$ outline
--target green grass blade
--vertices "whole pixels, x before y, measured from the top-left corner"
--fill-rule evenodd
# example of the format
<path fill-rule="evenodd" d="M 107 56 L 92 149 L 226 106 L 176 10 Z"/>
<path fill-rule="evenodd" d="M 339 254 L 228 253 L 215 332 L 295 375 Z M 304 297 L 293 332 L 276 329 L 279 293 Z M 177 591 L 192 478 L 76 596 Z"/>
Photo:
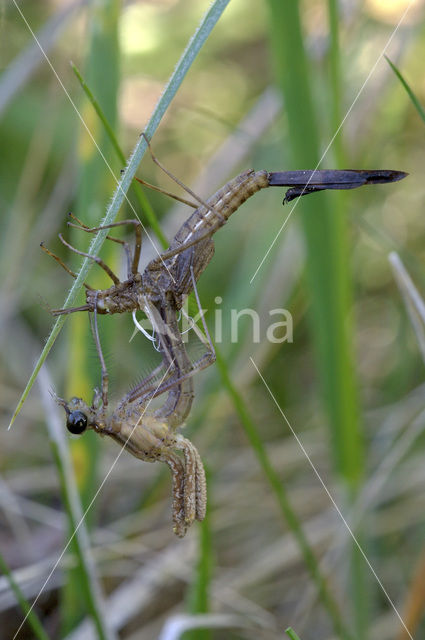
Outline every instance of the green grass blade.
<path fill-rule="evenodd" d="M 105 626 L 105 617 L 102 610 L 101 601 L 96 580 L 93 574 L 88 557 L 88 538 L 82 522 L 83 514 L 81 508 L 75 509 L 78 493 L 74 479 L 71 480 L 73 474 L 70 469 L 71 461 L 66 466 L 64 456 L 64 448 L 56 441 L 51 441 L 54 461 L 59 473 L 61 492 L 67 516 L 71 526 L 71 533 L 74 537 L 69 547 L 76 553 L 81 571 L 78 572 L 80 589 L 84 592 L 85 604 L 91 615 L 99 636 L 103 640 L 116 638 L 114 633 Z"/>
<path fill-rule="evenodd" d="M 347 223 L 345 214 L 347 194 L 324 194 L 325 197 L 299 203 L 307 246 L 307 275 L 312 303 L 310 321 L 322 391 L 323 400 L 328 416 L 335 472 L 343 480 L 348 500 L 353 498 L 363 478 L 365 458 L 353 358 L 351 315 L 351 283 L 347 258 L 349 254 Z M 292 154 L 295 165 L 303 167 L 316 166 L 319 161 L 321 135 L 309 80 L 310 70 L 302 33 L 298 2 L 269 0 L 271 11 L 271 35 L 278 77 L 287 109 Z M 330 28 L 330 77 L 331 99 L 330 136 L 336 132 L 342 120 L 340 111 L 342 102 L 337 2 L 328 0 L 328 12 Z M 355 632 L 358 637 L 364 637 L 366 607 L 364 602 L 366 597 L 364 566 L 359 560 L 357 548 L 351 547 L 352 561 L 350 576 L 350 596 L 355 614 Z M 334 157 L 340 165 L 346 164 L 343 153 L 341 138 L 337 136 Z"/>
<path fill-rule="evenodd" d="M 300 640 L 299 636 L 297 635 L 291 627 L 288 627 L 285 631 L 285 632 L 289 637 L 292 640 Z"/>
<path fill-rule="evenodd" d="M 425 303 L 421 295 L 415 285 L 409 273 L 405 267 L 398 253 L 394 251 L 389 254 L 388 259 L 392 268 L 396 282 L 398 286 L 414 331 L 423 362 L 425 363 Z"/>
<path fill-rule="evenodd" d="M 121 163 L 124 165 L 126 161 L 124 154 L 115 135 L 113 128 L 96 98 L 84 79 L 81 73 L 74 63 L 70 64 L 84 92 L 95 110 L 105 129 L 107 135 Z M 168 242 L 166 237 L 162 231 L 155 213 L 146 195 L 143 190 L 137 182 L 133 182 L 132 187 L 139 204 L 147 219 L 151 227 L 155 233 L 164 249 L 168 247 Z"/>
<path fill-rule="evenodd" d="M 349 322 L 351 305 L 351 287 L 347 261 L 348 249 L 347 225 L 344 215 L 343 197 L 324 194 L 323 198 L 303 202 L 299 204 L 307 247 L 307 275 L 312 303 L 310 321 L 324 405 L 328 414 L 335 472 L 343 479 L 348 495 L 353 495 L 361 481 L 364 467 L 364 454 L 352 350 L 352 330 Z M 288 120 L 289 139 L 295 167 L 318 167 L 321 137 L 310 82 L 310 70 L 301 27 L 300 2 L 269 0 L 271 12 L 271 38 L 278 81 L 284 96 Z M 330 63 L 332 96 L 330 125 L 332 134 L 338 129 L 341 119 L 340 61 L 337 4 L 329 0 L 328 5 L 331 39 Z M 353 597 L 359 594 L 363 576 L 356 574 Z M 343 163 L 342 144 L 338 139 L 335 156 Z M 363 625 L 361 609 L 355 624 L 359 630 Z"/>
<path fill-rule="evenodd" d="M 329 59 L 331 107 L 330 128 L 332 134 L 338 130 L 343 119 L 342 108 L 343 99 L 342 92 L 341 56 L 339 40 L 340 8 L 337 0 L 328 0 L 327 4 L 330 35 Z M 366 569 L 357 545 L 351 545 L 350 552 L 350 576 L 349 587 L 351 596 L 352 625 L 358 638 L 365 638 L 368 625 L 368 600 L 369 596 Z M 361 445 L 362 438 L 360 420 L 354 420 L 343 423 L 345 428 L 341 438 L 342 454 L 337 457 L 342 460 L 342 467 L 348 470 L 347 459 L 350 455 L 351 447 L 357 452 L 355 459 L 358 469 L 352 469 L 347 479 L 351 490 L 353 478 L 361 478 L 366 464 L 364 449 Z M 341 282 L 340 292 L 345 291 L 345 309 L 341 309 L 341 321 L 345 314 L 345 337 L 353 335 L 353 331 L 348 310 L 352 303 L 351 288 L 347 269 L 345 269 L 344 278 L 345 282 Z M 350 164 L 345 157 L 341 131 L 333 141 L 333 156 L 336 161 L 337 168 L 341 169 Z M 335 228 L 340 246 L 344 252 L 348 251 L 347 224 L 343 216 L 335 220 Z M 346 210 L 349 196 L 348 192 L 338 192 L 333 200 L 336 214 Z M 354 378 L 350 376 L 347 392 L 351 399 L 352 405 L 358 404 Z M 362 536 L 362 531 L 358 527 L 354 534 L 359 540 Z M 357 487 L 354 487 L 354 491 L 350 491 L 350 499 L 354 498 Z"/>
<path fill-rule="evenodd" d="M 80 85 L 99 117 L 105 129 L 111 143 L 120 161 L 124 164 L 126 160 L 124 154 L 121 149 L 114 131 L 98 101 L 84 79 L 81 73 L 75 64 L 71 62 L 71 66 L 74 73 L 79 81 Z"/>
<path fill-rule="evenodd" d="M 335 468 L 350 488 L 354 488 L 362 477 L 363 449 L 358 417 L 359 413 L 352 355 L 351 334 L 347 320 L 350 316 L 350 305 L 351 295 L 347 259 L 348 251 L 346 222 L 342 211 L 336 211 L 334 194 L 323 193 L 314 199 L 305 198 L 298 206 L 301 215 L 307 246 L 307 275 L 312 303 L 310 318 L 311 330 L 316 352 L 316 361 L 321 383 L 323 399 L 329 418 Z M 301 30 L 299 11 L 299 3 L 293 0 L 269 0 L 271 12 L 271 38 L 278 81 L 284 96 L 289 126 L 289 138 L 294 165 L 307 168 L 316 167 L 320 158 L 320 138 L 309 80 L 309 68 Z"/>
<path fill-rule="evenodd" d="M 86 0 L 78 0 L 77 2 L 63 6 L 58 5 L 58 9 L 36 33 L 37 42 L 33 41 L 20 53 L 13 60 L 6 68 L 2 69 L 2 74 L 0 80 L 0 116 L 4 113 L 18 93 L 23 89 L 44 60 L 44 53 L 49 53 L 52 48 L 56 46 L 62 35 L 64 30 L 68 28 L 74 15 L 83 9 Z"/>
<path fill-rule="evenodd" d="M 0 569 L 6 577 L 11 589 L 14 593 L 20 607 L 26 616 L 26 620 L 30 626 L 35 636 L 38 640 L 49 640 L 49 638 L 42 626 L 41 622 L 22 592 L 19 586 L 14 579 L 12 574 L 1 553 L 0 554 Z"/>
<path fill-rule="evenodd" d="M 39 359 L 36 364 L 27 384 L 19 400 L 8 427 L 8 431 L 11 428 L 15 420 L 19 414 L 26 399 L 36 379 L 41 367 L 52 347 L 61 328 L 65 321 L 65 317 L 59 317 L 57 321 L 56 321 L 43 349 Z M 70 299 L 73 300 L 74 296 Z"/>
<path fill-rule="evenodd" d="M 209 591 L 212 575 L 213 553 L 213 547 L 211 527 L 209 512 L 209 506 L 211 498 L 210 476 L 206 468 L 206 474 L 208 490 L 208 500 L 206 517 L 199 526 L 199 554 L 197 563 L 195 580 L 190 589 L 188 600 L 188 611 L 192 614 L 197 614 L 208 613 L 210 609 L 209 602 Z M 183 636 L 183 640 L 209 640 L 212 636 L 211 630 L 207 629 L 197 629 L 199 630 L 186 632 Z"/>
<path fill-rule="evenodd" d="M 330 34 L 329 61 L 330 74 L 331 102 L 331 124 L 332 132 L 338 131 L 342 118 L 342 108 L 341 67 L 339 37 L 339 5 L 337 0 L 328 0 L 327 4 L 328 8 L 328 15 Z M 344 162 L 341 133 L 339 133 L 336 137 L 333 143 L 334 155 L 337 158 L 338 168 L 343 168 Z M 340 191 L 341 196 L 347 195 Z"/>
<path fill-rule="evenodd" d="M 85 519 L 78 490 L 73 466 L 69 450 L 68 443 L 56 403 L 54 403 L 48 391 L 51 386 L 51 381 L 44 368 L 40 374 L 40 391 L 46 410 L 46 420 L 50 444 L 59 478 L 61 493 L 70 528 L 70 540 L 62 553 L 70 549 L 76 554 L 81 570 L 78 575 L 81 579 L 80 590 L 84 598 L 84 603 L 91 615 L 99 637 L 105 640 L 115 640 L 115 633 L 106 626 L 103 610 L 103 600 L 90 549 L 90 542 L 87 531 Z"/>
<path fill-rule="evenodd" d="M 84 62 L 86 75 L 98 98 L 98 103 L 112 128 L 117 126 L 117 108 L 120 80 L 120 51 L 118 33 L 120 13 L 120 0 L 102 0 L 89 9 L 87 54 Z M 77 216 L 85 220 L 89 226 L 96 225 L 102 212 L 102 203 L 107 201 L 111 186 L 111 178 L 105 167 L 103 158 L 107 158 L 113 172 L 118 173 L 119 167 L 114 155 L 109 137 L 103 126 L 98 127 L 94 122 L 93 129 L 96 133 L 96 146 L 84 130 L 79 129 L 74 139 L 78 161 L 78 189 L 75 201 L 75 209 Z M 93 340 L 86 314 L 77 314 L 66 328 L 68 353 L 65 381 L 65 396 L 91 397 L 93 389 L 98 381 L 91 365 L 90 351 Z M 88 574 L 88 564 L 83 562 L 78 538 L 74 538 L 71 544 L 72 550 L 79 560 L 77 564 L 67 570 L 60 600 L 61 635 L 66 636 L 75 628 L 96 598 L 95 594 L 86 595 L 86 591 L 96 586 Z M 76 478 L 84 511 L 91 502 L 94 487 L 98 486 L 99 441 L 91 435 L 87 438 L 70 441 L 71 454 L 75 463 Z M 102 346 L 107 352 L 113 349 L 113 324 L 107 326 L 102 338 Z M 69 240 L 73 246 L 78 246 L 82 235 L 77 229 L 69 228 Z M 88 530 L 96 519 L 96 508 L 91 508 L 84 519 Z M 64 497 L 65 506 L 69 522 L 69 535 L 74 534 L 75 522 Z M 81 93 L 79 103 L 81 112 L 85 114 L 91 110 L 85 96 Z M 109 244 L 105 258 L 106 262 L 115 268 L 112 255 L 113 249 Z M 103 69 L 107 69 L 107 83 L 105 79 Z M 66 486 L 61 490 L 66 493 Z"/>
<path fill-rule="evenodd" d="M 423 122 L 425 123 L 425 110 L 422 106 L 417 97 L 399 70 L 395 65 L 395 64 L 391 62 L 389 58 L 385 54 L 385 58 L 405 89 Z"/>
<path fill-rule="evenodd" d="M 314 553 L 305 535 L 300 521 L 292 507 L 279 477 L 271 463 L 256 426 L 249 413 L 241 396 L 231 381 L 226 364 L 220 352 L 216 347 L 216 362 L 223 385 L 229 394 L 254 453 L 274 494 L 280 508 L 281 512 L 299 547 L 306 565 L 318 590 L 319 596 L 333 623 L 335 631 L 343 638 L 350 638 L 342 620 L 338 606 L 329 590 L 325 579 L 322 574 Z"/>
<path fill-rule="evenodd" d="M 145 134 L 151 139 L 167 109 L 177 92 L 191 66 L 230 0 L 215 0 L 206 13 L 175 68 L 146 128 Z M 113 223 L 122 205 L 147 147 L 145 140 L 141 136 L 135 147 L 114 193 L 101 224 L 105 225 Z M 19 413 L 32 387 L 41 367 L 48 355 L 67 316 L 60 316 L 55 323 L 47 339 L 44 347 L 14 412 L 8 428 L 10 429 Z M 68 294 L 64 303 L 64 307 L 72 306 L 85 280 L 92 265 L 92 260 L 85 258 L 75 281 Z M 93 239 L 88 252 L 91 257 L 98 254 L 108 232 L 107 230 L 101 230 Z"/>

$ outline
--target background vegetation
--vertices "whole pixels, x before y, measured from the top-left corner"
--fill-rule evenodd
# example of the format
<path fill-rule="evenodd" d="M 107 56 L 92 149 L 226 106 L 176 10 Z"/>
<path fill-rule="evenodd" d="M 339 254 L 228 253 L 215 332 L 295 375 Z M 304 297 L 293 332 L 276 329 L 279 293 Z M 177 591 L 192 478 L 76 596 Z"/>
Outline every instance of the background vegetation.
<path fill-rule="evenodd" d="M 423 121 L 382 53 L 398 67 L 424 105 L 425 3 L 401 1 L 272 0 L 252 3 L 236 0 L 213 3 L 218 20 L 152 139 L 155 153 L 171 171 L 204 198 L 246 167 L 274 169 L 314 168 L 326 151 L 319 167 L 401 169 L 411 174 L 404 182 L 343 193 L 319 194 L 300 201 L 258 272 L 260 263 L 291 209 L 281 206 L 282 193 L 272 188 L 250 199 L 216 237 L 216 255 L 200 281 L 200 295 L 211 330 L 223 314 L 219 362 L 196 378 L 196 402 L 185 429 L 202 454 L 209 476 L 209 515 L 204 525 L 194 525 L 183 541 L 173 537 L 170 524 L 170 480 L 166 471 L 123 454 L 102 486 L 119 450 L 93 434 L 71 441 L 48 391 L 52 387 L 64 398 L 77 394 L 89 399 L 100 374 L 85 314 L 69 318 L 11 431 L 6 429 L 52 325 L 47 307 L 62 307 L 71 278 L 38 248 L 41 240 L 77 271 L 81 263 L 56 239 L 59 232 L 84 251 L 90 238 L 65 226 L 69 209 L 90 225 L 101 221 L 117 183 L 69 102 L 72 98 L 116 177 L 123 165 L 68 62 L 76 63 L 128 157 L 147 123 L 166 83 L 209 3 L 190 0 L 120 2 L 116 0 L 20 2 L 19 7 L 52 63 L 54 74 L 13 2 L 0 1 L 0 274 L 0 406 L 2 431 L 0 453 L 0 547 L 3 575 L 0 579 L 0 638 L 12 638 L 24 618 L 25 598 L 31 603 L 43 589 L 33 611 L 41 623 L 24 624 L 17 637 L 74 637 L 173 638 L 192 625 L 191 638 L 281 638 L 290 624 L 303 640 L 341 638 L 402 640 L 409 637 L 392 604 L 414 637 L 424 634 L 423 608 L 425 501 L 423 366 L 420 349 L 388 260 L 389 251 L 398 251 L 418 288 L 424 291 Z M 152 348 L 140 336 L 131 341 L 131 318 L 102 318 L 102 341 L 106 350 L 114 399 L 153 368 Z M 171 238 L 189 210 L 154 192 L 146 193 L 165 237 Z M 294 342 L 274 346 L 265 339 L 270 309 L 286 307 L 294 318 Z M 261 318 L 261 343 L 254 343 L 249 317 L 240 322 L 239 342 L 230 342 L 230 309 L 256 308 Z M 179 191 L 146 155 L 137 175 L 171 190 Z M 370 561 L 369 567 L 306 458 L 306 451 Z M 120 251 L 106 244 L 101 250 L 105 261 L 123 274 Z M 82 512 L 89 505 L 88 517 L 52 572 Z M 93 287 L 110 286 L 104 274 L 93 268 L 87 279 Z M 132 194 L 130 199 L 147 227 L 149 215 Z M 144 236 L 143 264 L 153 255 L 152 243 Z M 123 205 L 119 218 L 134 217 L 129 207 Z M 149 231 L 159 247 L 161 234 Z"/>

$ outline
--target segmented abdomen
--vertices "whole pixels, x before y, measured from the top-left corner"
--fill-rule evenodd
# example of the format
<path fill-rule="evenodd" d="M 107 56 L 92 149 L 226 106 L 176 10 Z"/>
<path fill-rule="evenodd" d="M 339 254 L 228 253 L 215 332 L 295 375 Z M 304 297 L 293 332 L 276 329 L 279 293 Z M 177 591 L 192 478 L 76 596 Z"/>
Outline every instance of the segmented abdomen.
<path fill-rule="evenodd" d="M 242 173 L 231 180 L 205 202 L 211 206 L 213 210 L 207 208 L 201 204 L 182 226 L 177 233 L 170 246 L 168 251 L 172 250 L 181 245 L 190 241 L 195 233 L 206 232 L 209 227 L 216 225 L 219 220 L 227 220 L 248 198 L 261 189 L 269 186 L 268 176 L 268 172 L 264 170 L 259 171 L 249 170 Z"/>

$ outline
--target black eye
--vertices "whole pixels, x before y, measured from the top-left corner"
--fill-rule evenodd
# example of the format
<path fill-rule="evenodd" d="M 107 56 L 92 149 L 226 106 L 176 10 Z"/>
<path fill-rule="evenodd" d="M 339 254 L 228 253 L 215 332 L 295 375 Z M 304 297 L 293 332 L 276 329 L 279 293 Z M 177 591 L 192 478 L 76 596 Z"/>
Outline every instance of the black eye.
<path fill-rule="evenodd" d="M 76 410 L 68 414 L 66 426 L 68 430 L 73 434 L 77 435 L 82 433 L 86 430 L 87 426 L 87 417 L 82 411 Z"/>

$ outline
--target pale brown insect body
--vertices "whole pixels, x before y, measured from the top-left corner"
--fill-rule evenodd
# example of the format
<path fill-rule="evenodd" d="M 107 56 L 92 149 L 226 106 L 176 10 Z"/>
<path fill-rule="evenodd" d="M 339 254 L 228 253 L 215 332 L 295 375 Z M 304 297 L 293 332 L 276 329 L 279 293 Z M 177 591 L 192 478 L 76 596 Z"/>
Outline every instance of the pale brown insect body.
<path fill-rule="evenodd" d="M 172 497 L 173 529 L 177 536 L 182 537 L 195 519 L 204 520 L 206 505 L 206 485 L 204 469 L 198 452 L 192 443 L 180 434 L 176 433 L 166 405 L 155 412 L 148 412 L 141 403 L 128 403 L 125 398 L 108 417 L 106 407 L 100 405 L 100 395 L 95 393 L 93 404 L 89 407 L 81 398 L 74 398 L 68 403 L 60 398 L 56 399 L 65 409 L 67 416 L 67 427 L 72 433 L 81 434 L 87 429 L 92 429 L 101 435 L 109 436 L 133 455 L 142 460 L 150 462 L 161 461 L 169 466 L 172 476 Z M 180 414 L 179 404 L 174 404 L 174 411 Z M 183 452 L 183 456 L 177 452 Z"/>
<path fill-rule="evenodd" d="M 198 451 L 192 443 L 176 431 L 184 422 L 191 409 L 193 398 L 193 374 L 208 364 L 211 351 L 194 363 L 190 362 L 178 327 L 177 314 L 171 300 L 163 306 L 159 308 L 155 326 L 164 328 L 159 335 L 160 350 L 162 355 L 162 364 L 149 376 L 125 395 L 111 414 L 108 413 L 108 377 L 95 323 L 94 336 L 102 367 L 102 393 L 96 390 L 91 407 L 81 398 L 73 398 L 69 403 L 62 399 L 56 399 L 64 408 L 67 415 L 67 427 L 73 434 L 82 434 L 88 427 L 103 435 L 107 435 L 139 459 L 150 462 L 161 461 L 169 466 L 172 476 L 172 500 L 173 530 L 179 537 L 183 536 L 192 521 L 204 519 L 206 506 L 206 485 L 204 469 Z M 167 392 L 164 403 L 158 410 L 149 410 L 150 400 Z M 95 306 L 95 318 L 98 311 Z"/>
<path fill-rule="evenodd" d="M 193 289 L 190 266 L 196 282 L 214 255 L 214 245 L 211 237 L 246 200 L 257 191 L 268 186 L 268 172 L 251 170 L 243 173 L 228 183 L 209 199 L 194 212 L 182 226 L 167 250 L 149 263 L 142 274 L 137 271 L 137 265 L 132 260 L 132 271 L 124 282 L 115 282 L 110 288 L 103 290 L 87 289 L 86 294 L 86 305 L 82 307 L 56 310 L 52 314 L 57 315 L 83 310 L 94 311 L 103 314 L 123 313 L 139 309 L 145 311 L 148 303 L 160 308 L 165 304 L 165 293 L 171 293 L 177 310 L 181 308 L 185 298 Z M 129 223 L 134 224 L 135 228 L 142 225 L 137 221 L 133 220 L 114 224 L 113 226 Z M 85 227 L 85 231 L 93 231 Z"/>
<path fill-rule="evenodd" d="M 146 302 L 163 306 L 165 292 L 172 294 L 176 310 L 181 308 L 184 297 L 192 291 L 191 266 L 196 282 L 214 255 L 214 247 L 212 236 L 246 200 L 260 190 L 272 186 L 292 186 L 286 193 L 284 203 L 303 195 L 326 189 L 351 189 L 364 185 L 397 181 L 408 175 L 403 172 L 388 170 L 293 171 L 275 172 L 248 170 L 235 177 L 199 206 L 180 228 L 168 249 L 149 263 L 142 274 L 137 271 L 140 252 L 140 222 L 136 220 L 123 221 L 101 228 L 109 228 L 125 224 L 133 224 L 136 232 L 136 248 L 133 260 L 129 262 L 128 279 L 121 283 L 100 259 L 96 259 L 114 280 L 114 285 L 108 289 L 95 291 L 89 289 L 86 293 L 86 306 L 55 310 L 52 314 L 57 315 L 83 310 L 94 311 L 95 307 L 99 313 L 122 313 L 138 309 L 144 310 Z M 94 232 L 100 228 L 90 229 L 84 226 L 84 230 Z"/>
<path fill-rule="evenodd" d="M 86 305 L 53 311 L 53 315 L 59 315 L 82 311 L 94 312 L 94 335 L 102 369 L 102 392 L 95 392 L 93 403 L 90 407 L 81 399 L 75 398 L 68 403 L 58 398 L 67 415 L 67 427 L 73 433 L 82 433 L 87 427 L 112 438 L 138 458 L 152 462 L 158 460 L 166 463 L 171 470 L 173 481 L 173 520 L 175 533 L 181 537 L 194 519 L 202 520 L 205 514 L 206 498 L 205 476 L 200 456 L 191 442 L 175 431 L 189 415 L 193 399 L 193 375 L 215 361 L 215 356 L 210 339 L 208 352 L 195 363 L 190 362 L 179 328 L 177 317 L 186 296 L 194 290 L 200 307 L 195 284 L 215 253 L 212 236 L 249 197 L 261 189 L 271 186 L 290 186 L 284 202 L 308 193 L 326 189 L 351 189 L 365 184 L 397 181 L 406 176 L 403 172 L 381 170 L 375 171 L 306 171 L 274 172 L 248 170 L 230 181 L 205 202 L 197 199 L 200 203 L 179 230 L 168 249 L 148 264 L 143 273 L 138 272 L 141 244 L 141 223 L 136 220 L 128 220 L 97 228 L 89 228 L 76 219 L 80 229 L 92 233 L 102 228 L 111 228 L 126 224 L 134 225 L 136 241 L 133 256 L 126 242 L 108 236 L 109 239 L 122 244 L 127 256 L 127 279 L 122 282 L 99 257 L 92 257 L 73 248 L 60 236 L 63 243 L 75 252 L 95 260 L 114 281 L 109 289 L 95 291 L 86 284 Z M 150 319 L 158 336 L 162 365 L 122 398 L 116 409 L 108 417 L 108 376 L 97 331 L 97 314 L 123 313 L 142 309 Z M 162 407 L 154 411 L 147 410 L 151 399 L 166 392 L 167 396 Z M 62 265 L 71 275 L 75 276 L 57 256 L 44 249 Z M 166 372 L 158 383 L 159 371 Z M 209 338 L 205 323 L 204 330 Z"/>

